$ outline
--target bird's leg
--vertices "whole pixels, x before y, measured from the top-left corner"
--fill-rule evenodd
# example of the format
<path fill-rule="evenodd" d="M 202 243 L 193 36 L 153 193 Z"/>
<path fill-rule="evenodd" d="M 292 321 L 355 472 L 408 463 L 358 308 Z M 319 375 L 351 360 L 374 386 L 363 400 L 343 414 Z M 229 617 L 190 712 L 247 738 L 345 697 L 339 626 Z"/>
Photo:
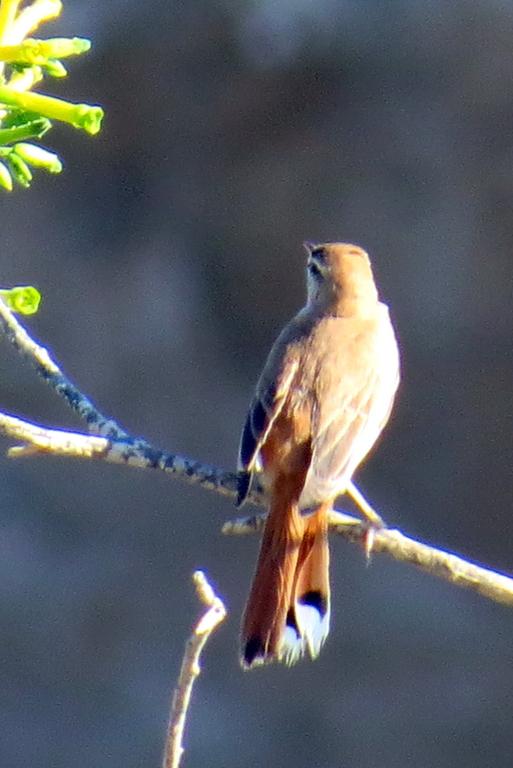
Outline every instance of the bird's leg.
<path fill-rule="evenodd" d="M 383 520 L 367 501 L 358 488 L 350 480 L 346 488 L 346 492 L 359 508 L 363 516 L 372 528 L 378 529 L 381 528 L 385 528 L 386 526 Z"/>
<path fill-rule="evenodd" d="M 363 516 L 369 525 L 364 533 L 363 540 L 364 550 L 369 563 L 370 557 L 373 548 L 376 530 L 386 527 L 383 520 L 367 501 L 356 486 L 350 481 L 345 491 L 352 499 L 359 508 Z"/>

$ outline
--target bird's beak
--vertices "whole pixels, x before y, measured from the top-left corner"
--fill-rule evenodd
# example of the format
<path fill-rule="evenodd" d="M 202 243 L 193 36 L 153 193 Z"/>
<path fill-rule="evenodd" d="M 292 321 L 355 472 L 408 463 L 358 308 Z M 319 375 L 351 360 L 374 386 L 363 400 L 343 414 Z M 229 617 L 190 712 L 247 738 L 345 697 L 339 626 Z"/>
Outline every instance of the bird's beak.
<path fill-rule="evenodd" d="M 317 245 L 316 243 L 312 241 L 307 240 L 303 242 L 303 245 L 308 254 L 309 255 L 310 255 Z"/>

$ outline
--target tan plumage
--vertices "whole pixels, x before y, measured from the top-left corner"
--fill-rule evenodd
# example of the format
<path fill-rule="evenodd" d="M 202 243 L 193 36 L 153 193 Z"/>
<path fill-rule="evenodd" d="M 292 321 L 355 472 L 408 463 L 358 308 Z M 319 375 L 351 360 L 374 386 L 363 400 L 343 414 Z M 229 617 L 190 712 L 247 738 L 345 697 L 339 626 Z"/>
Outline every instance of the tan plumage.
<path fill-rule="evenodd" d="M 242 435 L 239 456 L 240 484 L 239 502 L 245 500 L 253 473 L 261 467 L 263 481 L 269 493 L 270 503 L 257 568 L 243 619 L 242 638 L 242 663 L 247 666 L 275 659 L 293 663 L 306 649 L 312 657 L 317 655 L 329 629 L 329 594 L 327 514 L 337 496 L 345 492 L 355 470 L 372 446 L 387 422 L 399 380 L 398 348 L 386 305 L 379 302 L 367 253 L 351 244 L 331 243 L 308 247 L 308 297 L 306 305 L 285 328 L 272 348 L 259 381 Z"/>

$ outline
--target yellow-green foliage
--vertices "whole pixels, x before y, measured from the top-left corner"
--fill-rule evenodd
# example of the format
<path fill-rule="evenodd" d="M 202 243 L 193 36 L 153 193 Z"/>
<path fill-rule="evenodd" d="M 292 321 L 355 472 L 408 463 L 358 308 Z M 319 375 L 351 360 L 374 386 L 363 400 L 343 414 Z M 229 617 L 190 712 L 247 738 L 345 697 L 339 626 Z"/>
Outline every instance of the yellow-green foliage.
<path fill-rule="evenodd" d="M 56 18 L 62 10 L 62 0 L 34 0 L 20 9 L 21 0 L 0 0 L 0 186 L 9 191 L 13 188 L 13 179 L 24 187 L 30 186 L 32 175 L 31 168 L 42 168 L 51 173 L 59 173 L 62 169 L 62 164 L 58 156 L 40 146 L 38 142 L 51 127 L 54 120 L 65 122 L 92 135 L 99 132 L 103 116 L 102 107 L 73 103 L 46 95 L 34 90 L 44 77 L 60 78 L 68 75 L 61 59 L 79 55 L 89 50 L 91 41 L 81 38 L 53 38 L 44 40 L 30 37 L 43 22 Z"/>

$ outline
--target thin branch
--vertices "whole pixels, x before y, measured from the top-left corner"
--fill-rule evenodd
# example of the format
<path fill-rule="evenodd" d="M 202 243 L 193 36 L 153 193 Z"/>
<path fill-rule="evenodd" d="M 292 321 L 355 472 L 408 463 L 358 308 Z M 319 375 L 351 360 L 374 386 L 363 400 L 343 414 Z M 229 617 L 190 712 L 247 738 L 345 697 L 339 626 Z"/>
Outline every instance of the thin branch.
<path fill-rule="evenodd" d="M 0 298 L 0 326 L 3 330 L 7 338 L 21 355 L 35 368 L 36 372 L 66 403 L 77 415 L 89 425 L 89 430 L 103 436 L 120 438 L 128 437 L 127 433 L 115 422 L 102 414 L 96 407 L 67 377 L 50 356 L 46 348 L 37 343 L 27 332 L 4 302 Z"/>
<path fill-rule="evenodd" d="M 6 414 L 0 414 L 0 433 L 23 443 L 9 450 L 9 456 L 25 456 L 46 453 L 63 456 L 96 459 L 137 468 L 156 469 L 180 477 L 203 488 L 234 499 L 237 495 L 237 475 L 180 455 L 160 450 L 144 440 L 130 435 L 112 419 L 103 415 L 93 404 L 63 373 L 44 348 L 33 340 L 0 299 L 0 326 L 16 348 L 35 368 L 37 372 L 89 426 L 94 435 L 45 428 Z M 372 552 L 382 552 L 397 560 L 412 564 L 429 573 L 459 586 L 471 589 L 488 598 L 500 603 L 513 606 L 513 578 L 471 563 L 451 553 L 432 547 L 406 536 L 396 529 L 372 529 Z M 330 529 L 350 541 L 359 543 L 367 551 L 369 544 L 369 529 L 360 519 L 334 511 L 330 519 Z M 233 521 L 225 524 L 223 531 L 231 534 L 261 531 L 264 516 L 260 515 Z M 248 500 L 258 506 L 264 506 L 265 499 L 257 482 Z"/>
<path fill-rule="evenodd" d="M 210 635 L 224 619 L 226 615 L 226 608 L 220 598 L 215 594 L 206 577 L 202 571 L 196 571 L 193 575 L 193 580 L 198 598 L 207 609 L 198 622 L 187 642 L 177 685 L 174 692 L 168 729 L 163 764 L 163 768 L 178 768 L 183 751 L 183 736 L 187 713 L 195 680 L 201 672 L 199 662 L 201 653 Z"/>
<path fill-rule="evenodd" d="M 111 463 L 146 469 L 157 469 L 183 478 L 208 490 L 235 498 L 237 490 L 237 478 L 235 473 L 229 473 L 186 457 L 156 448 L 144 439 L 130 435 L 118 422 L 102 413 L 86 395 L 82 393 L 64 373 L 46 349 L 32 338 L 4 302 L 0 298 L 0 328 L 21 356 L 34 367 L 36 372 L 65 403 L 73 411 L 88 425 L 88 434 L 73 431 L 51 430 L 6 414 L 0 414 L 0 433 L 26 443 L 26 448 L 19 446 L 9 452 L 10 457 L 26 456 L 44 452 L 62 456 L 100 459 Z M 258 503 L 258 490 L 250 499 Z M 106 438 L 105 442 L 98 441 L 98 437 Z M 88 443 L 88 436 L 93 435 Z"/>
<path fill-rule="evenodd" d="M 405 535 L 395 528 L 373 529 L 372 553 L 385 553 L 395 560 L 413 565 L 426 572 L 460 587 L 470 589 L 496 602 L 513 607 L 513 578 L 470 562 L 456 555 L 420 542 Z M 357 518 L 335 510 L 330 514 L 329 521 L 330 531 L 341 536 L 351 542 L 357 542 L 365 548 L 369 528 Z M 265 520 L 265 513 L 232 520 L 224 524 L 222 532 L 228 535 L 242 535 L 262 531 Z"/>
<path fill-rule="evenodd" d="M 180 477 L 207 490 L 213 491 L 235 499 L 237 492 L 237 477 L 235 473 L 227 472 L 207 464 L 176 454 L 158 449 L 144 440 L 128 436 L 124 438 L 109 438 L 77 432 L 45 428 L 36 424 L 4 413 L 0 413 L 0 433 L 23 443 L 8 449 L 8 455 L 12 458 L 48 454 L 70 458 L 99 459 L 109 463 L 143 469 L 157 469 L 166 473 Z M 262 503 L 257 489 L 250 497 L 256 503 Z"/>
<path fill-rule="evenodd" d="M 47 429 L 21 419 L 0 412 L 0 433 L 22 442 L 22 445 L 14 446 L 8 449 L 8 455 L 12 458 L 31 456 L 41 453 L 49 453 L 63 456 L 85 458 L 96 458 L 104 456 L 110 445 L 108 438 L 94 436 L 54 429 Z"/>

